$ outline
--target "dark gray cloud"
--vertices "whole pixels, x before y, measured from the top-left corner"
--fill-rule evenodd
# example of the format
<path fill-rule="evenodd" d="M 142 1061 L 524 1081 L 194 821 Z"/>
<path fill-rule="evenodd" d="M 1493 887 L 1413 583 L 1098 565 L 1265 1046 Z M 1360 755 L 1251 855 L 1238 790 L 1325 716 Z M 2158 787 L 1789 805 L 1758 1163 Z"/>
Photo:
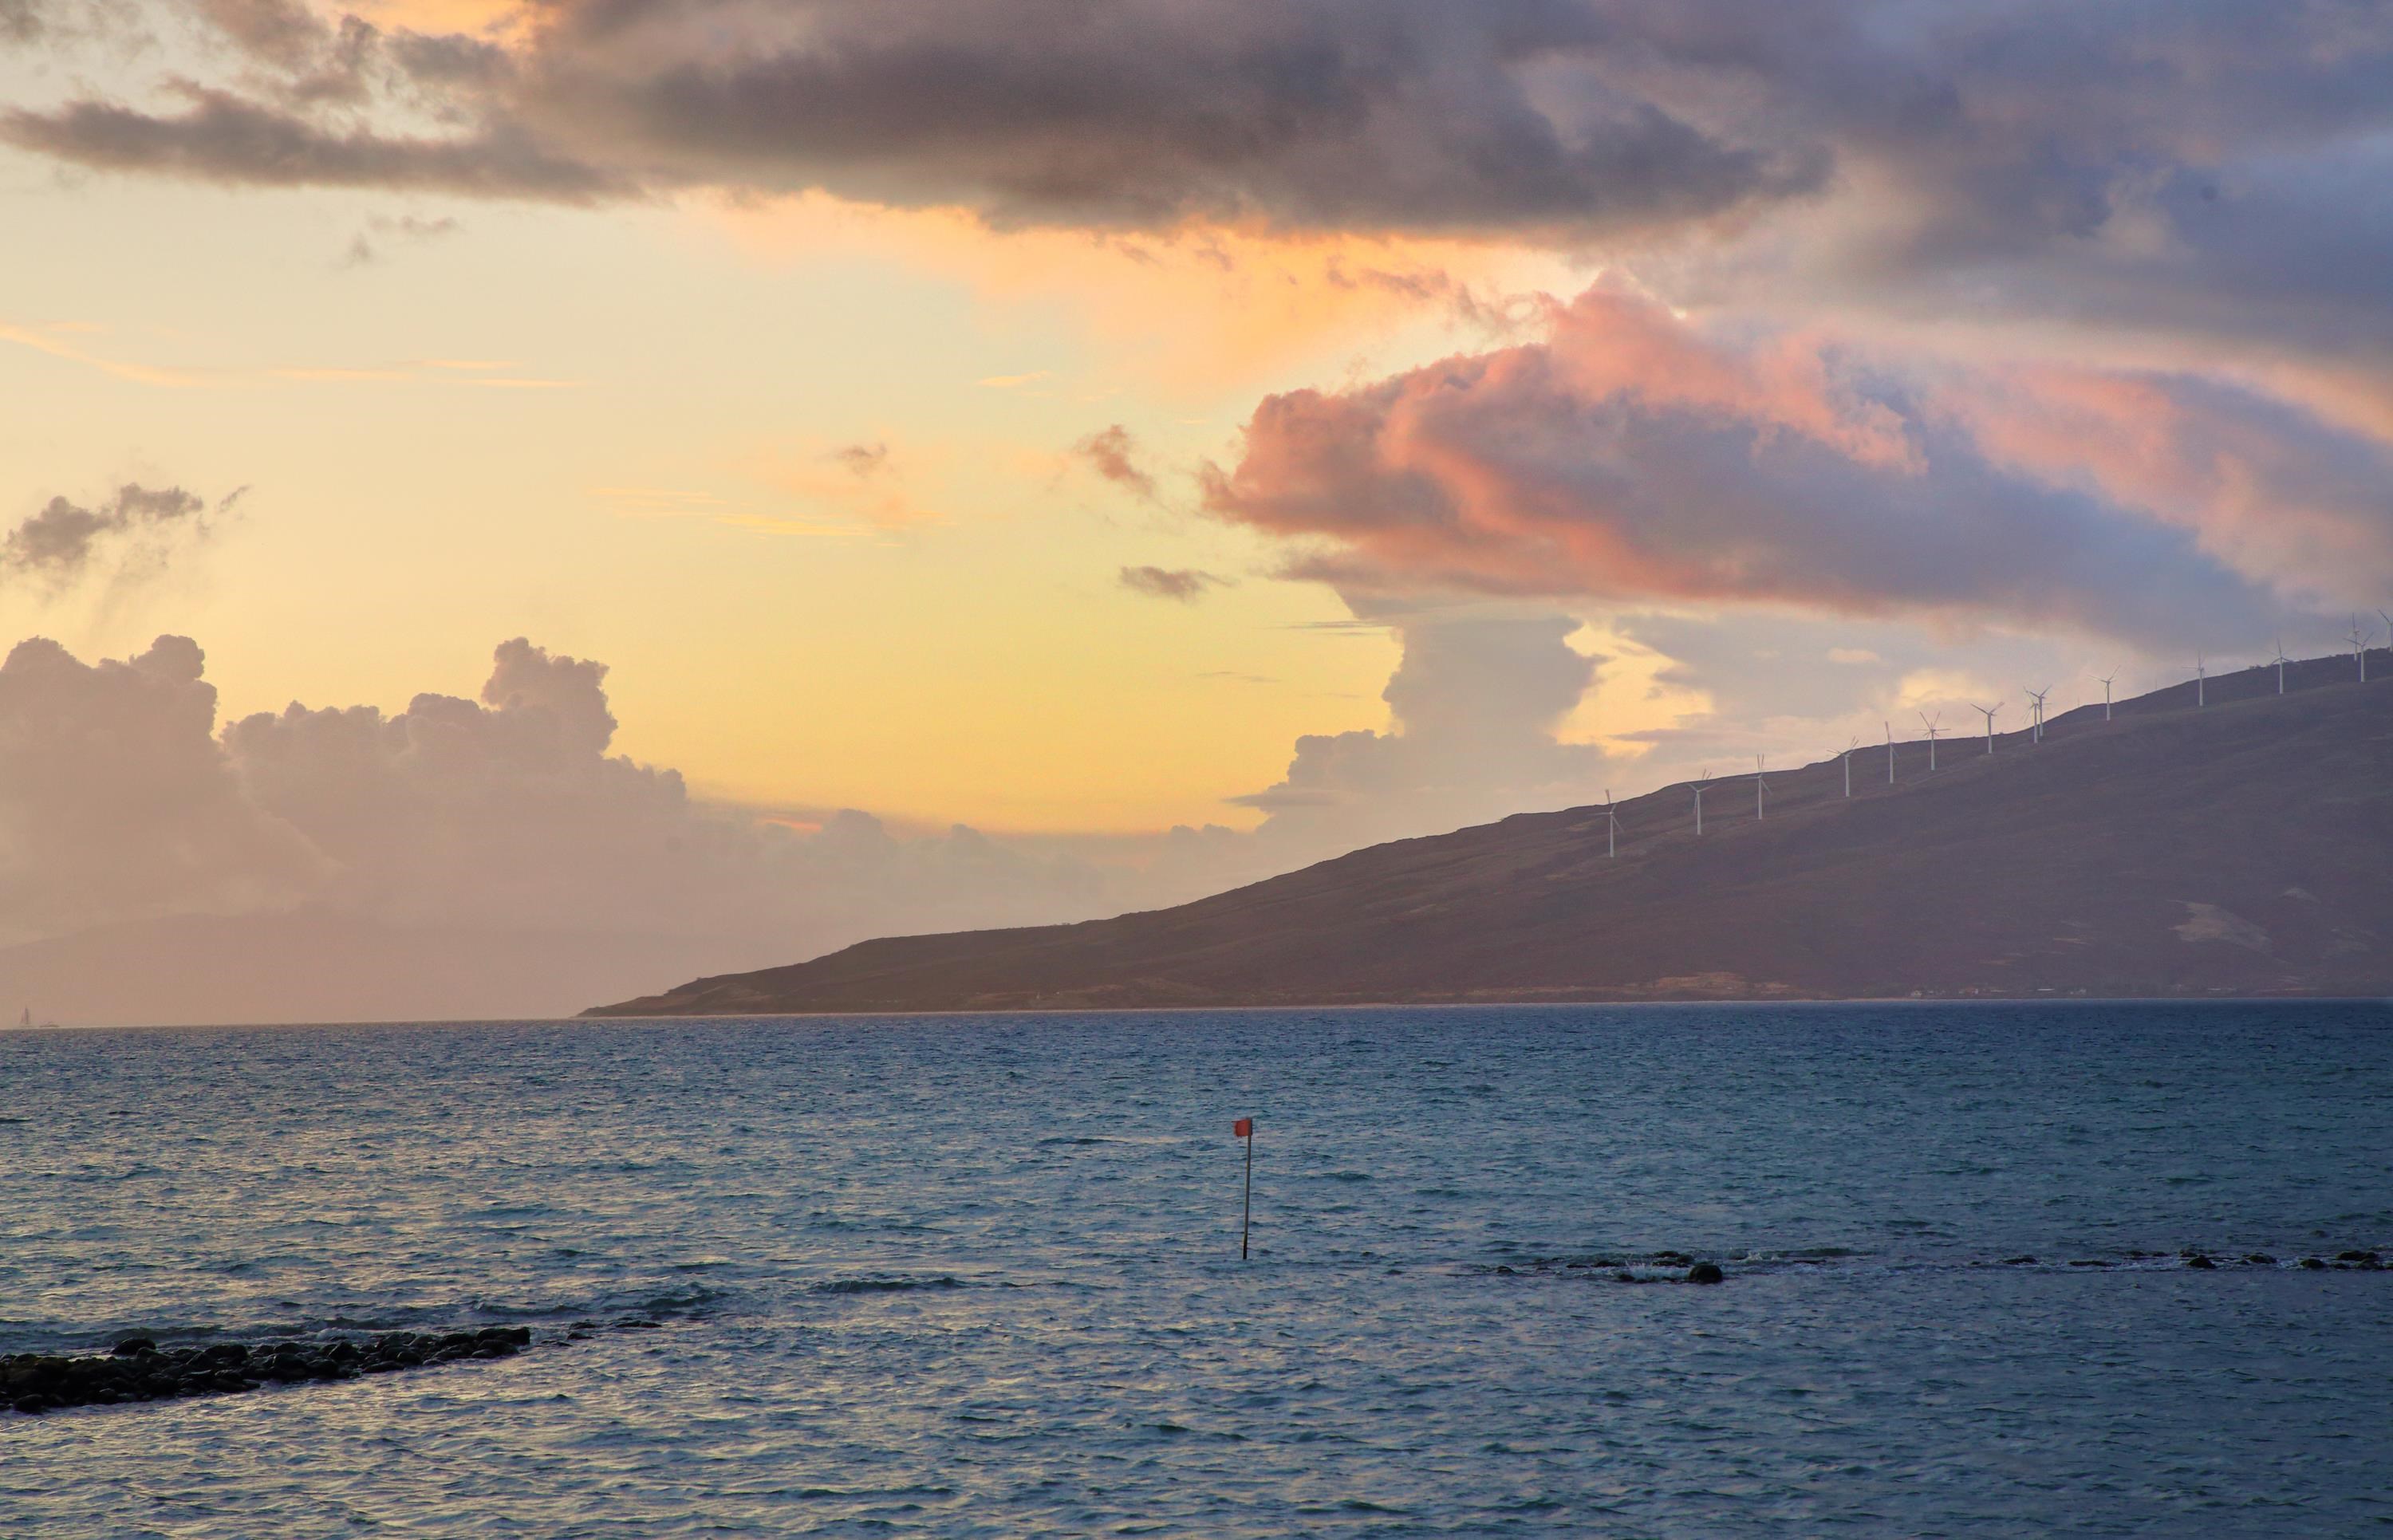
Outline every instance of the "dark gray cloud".
<path fill-rule="evenodd" d="M 843 446 L 831 451 L 827 457 L 860 479 L 869 479 L 890 468 L 893 453 L 885 442 L 875 441 L 870 443 L 860 442 Z"/>
<path fill-rule="evenodd" d="M 368 267 L 380 262 L 393 244 L 425 244 L 458 233 L 464 227 L 458 219 L 449 216 L 428 218 L 413 215 L 372 218 L 354 237 L 337 265 L 344 268 Z"/>
<path fill-rule="evenodd" d="M 145 563 L 163 560 L 165 550 L 177 541 L 203 539 L 209 532 L 205 501 L 179 487 L 152 489 L 128 483 L 92 505 L 83 505 L 58 495 L 0 539 L 0 575 L 28 580 L 53 588 L 64 588 L 98 573 L 124 574 Z M 219 508 L 228 507 L 242 494 L 235 492 Z"/>
<path fill-rule="evenodd" d="M 192 104 L 180 113 L 155 115 L 111 103 L 85 99 L 47 114 L 14 109 L 0 115 L 0 139 L 93 169 L 177 175 L 205 180 L 261 185 L 360 187 L 582 202 L 631 193 L 634 188 L 619 176 L 556 154 L 503 122 L 459 137 L 390 137 L 366 130 L 328 127 L 297 113 L 216 89 L 193 86 L 183 91 Z"/>
<path fill-rule="evenodd" d="M 1210 588 L 1224 585 L 1225 580 L 1199 569 L 1170 569 L 1153 566 L 1130 566 L 1119 568 L 1118 581 L 1125 588 L 1145 595 L 1191 603 L 1201 597 Z"/>
<path fill-rule="evenodd" d="M 994 224 L 1167 227 L 1190 219 L 1237 220 L 1286 230 L 1468 232 L 1633 252 L 1680 301 L 1806 316 L 1851 311 L 1943 327 L 1957 320 L 2157 338 L 2182 364 L 2228 347 L 2238 365 L 2322 365 L 2387 418 L 2393 410 L 2393 10 L 2382 0 L 538 0 L 513 31 L 482 36 L 386 29 L 294 0 L 203 0 L 195 10 L 234 60 L 222 77 L 0 111 L 0 139 L 81 166 L 269 186 L 347 186 L 582 203 L 710 187 L 742 194 L 804 189 L 891 204 L 963 206 Z M 29 0 L 0 0 L 20 32 L 38 24 Z"/>
<path fill-rule="evenodd" d="M 36 0 L 0 0 L 0 44 L 30 44 L 45 32 L 43 12 Z"/>
<path fill-rule="evenodd" d="M 1735 259 L 1709 279 L 1725 293 L 1779 306 L 1828 296 L 1924 315 L 2007 313 L 2334 355 L 2382 374 L 2393 345 L 2387 135 L 2393 128 L 2393 20 L 2381 0 L 2123 0 L 2097 7 L 2049 0 L 543 0 L 509 46 L 482 36 L 385 30 L 286 0 L 205 0 L 201 14 L 248 64 L 236 87 L 183 85 L 168 108 L 93 98 L 0 116 L 0 138 L 85 166 L 272 185 L 372 186 L 577 202 L 700 186 L 751 191 L 818 188 L 870 202 L 967 206 L 993 222 L 1164 226 L 1193 217 L 1256 221 L 1284 228 L 1494 232 L 1571 242 L 1610 231 L 1694 232 Z M 1747 217 L 1794 198 L 1829 209 L 1789 243 Z M 26 28 L 29 0 L 0 0 Z"/>
<path fill-rule="evenodd" d="M 763 7 L 738 0 L 555 0 L 512 52 L 477 38 L 382 32 L 352 18 L 336 28 L 289 0 L 208 0 L 206 20 L 257 69 L 244 95 L 189 86 L 192 106 L 164 115 L 95 98 L 0 120 L 9 141 L 84 165 L 281 185 L 374 185 L 569 201 L 701 184 L 756 190 L 815 188 L 877 202 L 971 206 L 994 222 L 1159 226 L 1198 216 L 1304 228 L 1595 230 L 1707 217 L 1750 200 L 1813 189 L 1828 165 L 1821 148 L 1749 136 L 1625 83 L 1617 54 L 1644 48 L 1634 25 L 1582 0 L 1490 0 L 1464 8 L 1427 0 L 921 0 L 902 7 L 847 0 Z M 379 131 L 316 111 L 372 94 L 389 107 L 426 108 L 458 127 L 445 137 Z"/>

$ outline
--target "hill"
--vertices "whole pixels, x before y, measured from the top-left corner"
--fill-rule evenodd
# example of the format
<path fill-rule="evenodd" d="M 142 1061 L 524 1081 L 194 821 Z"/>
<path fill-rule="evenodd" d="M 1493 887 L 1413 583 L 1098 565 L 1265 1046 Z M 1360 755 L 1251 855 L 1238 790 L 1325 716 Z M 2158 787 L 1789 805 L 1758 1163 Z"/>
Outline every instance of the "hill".
<path fill-rule="evenodd" d="M 1691 787 L 1679 785 L 1619 804 L 1617 855 L 1608 855 L 1603 809 L 1579 807 L 1374 847 L 1194 904 L 1074 925 L 873 940 L 802 964 L 712 978 L 584 1013 L 596 1016 L 1534 1000 L 2393 993 L 2393 677 L 2358 684 L 2348 656 L 2289 665 L 2285 696 L 2267 668 L 2209 680 L 2201 710 L 2191 682 L 2119 704 L 2111 722 L 2097 704 L 2051 720 L 2039 745 L 2025 732 L 1943 739 L 1931 775 L 1926 741 L 1897 744 L 1893 786 L 1881 745 L 1854 752 L 1850 799 L 1837 759 L 1771 775 L 1766 816 L 1757 819 L 1751 775 L 1720 779 L 1706 796 L 1698 837 Z"/>

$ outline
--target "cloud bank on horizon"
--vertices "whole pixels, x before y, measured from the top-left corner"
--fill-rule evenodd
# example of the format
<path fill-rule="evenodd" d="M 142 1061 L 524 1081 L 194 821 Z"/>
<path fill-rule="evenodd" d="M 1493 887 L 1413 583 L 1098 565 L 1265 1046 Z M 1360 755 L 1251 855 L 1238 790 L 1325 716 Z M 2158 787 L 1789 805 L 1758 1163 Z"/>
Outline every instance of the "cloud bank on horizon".
<path fill-rule="evenodd" d="M 1365 842 L 1592 798 L 1640 752 L 1648 777 L 1779 732 L 1836 747 L 1849 731 L 1977 686 L 1954 669 L 1889 662 L 1958 634 L 2042 667 L 2056 640 L 2166 658 L 2386 602 L 2393 572 L 2393 5 L 2384 0 L 536 0 L 463 31 L 399 0 L 362 16 L 299 0 L 200 0 L 185 7 L 0 0 L 0 49 L 112 49 L 107 85 L 59 70 L 0 112 L 0 142 L 74 172 L 255 189 L 342 189 L 586 208 L 824 194 L 857 205 L 962 211 L 986 228 L 1312 243 L 1444 241 L 1548 253 L 1584 272 L 1577 294 L 1516 304 L 1460 352 L 1266 395 L 1193 485 L 1153 448 L 1164 435 L 1113 401 L 1065 455 L 1144 517 L 1194 516 L 1261 539 L 1283 577 L 1322 583 L 1403 646 L 1382 729 L 1302 736 L 1279 783 L 1229 799 L 1267 815 L 1260 831 L 1175 830 L 1143 887 L 967 836 L 901 845 L 844 814 L 815 833 L 755 826 L 693 803 L 673 775 L 616 757 L 596 665 L 503 649 L 483 701 L 424 696 L 405 712 L 302 711 L 202 730 L 196 646 L 166 642 L 120 665 L 26 649 L 8 711 L 150 711 L 178 723 L 172 789 L 114 788 L 200 820 L 167 841 L 187 867 L 136 862 L 77 902 L 93 922 L 324 905 L 389 924 L 507 915 L 580 933 L 735 933 L 791 956 L 878 930 L 1075 917 L 1261 874 Z M 60 505 L 20 525 L 0 563 L 23 576 L 180 517 L 153 507 Z M 1111 562 L 1107 586 L 1210 616 L 1231 567 Z M 1685 725 L 1607 739 L 1583 719 L 1613 685 L 1710 702 Z M 852 481 L 883 474 L 878 442 L 840 451 Z M 1423 305 L 1479 304 L 1467 286 L 1423 284 Z"/>
<path fill-rule="evenodd" d="M 216 693 L 192 639 L 163 635 L 134 658 L 86 664 L 46 638 L 18 644 L 0 667 L 0 974 L 57 1013 L 120 1020 L 275 1019 L 294 991 L 350 1018 L 515 1010 L 553 1015 L 595 1002 L 593 986 L 649 987 L 651 970 L 745 968 L 896 930 L 963 928 L 1088 916 L 1106 908 L 1105 877 L 1092 867 L 1005 847 L 965 828 L 901 842 L 869 814 L 843 810 L 806 831 L 691 798 L 677 773 L 608 752 L 617 726 L 604 692 L 605 665 L 550 653 L 520 638 L 500 645 L 478 699 L 425 692 L 395 715 L 370 707 L 290 708 L 216 725 Z M 347 990 L 305 982 L 314 961 L 292 937 L 294 920 L 340 926 L 347 948 L 374 960 Z M 234 953 L 248 979 L 208 978 L 182 955 L 189 949 Z M 112 976 L 89 976 L 95 959 L 112 959 Z"/>

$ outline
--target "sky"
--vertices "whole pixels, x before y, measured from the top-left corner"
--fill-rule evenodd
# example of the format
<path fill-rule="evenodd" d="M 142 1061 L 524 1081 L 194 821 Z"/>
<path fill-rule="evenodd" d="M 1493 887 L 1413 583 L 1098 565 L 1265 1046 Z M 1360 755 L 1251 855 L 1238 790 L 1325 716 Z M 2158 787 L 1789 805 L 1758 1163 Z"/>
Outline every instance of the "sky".
<path fill-rule="evenodd" d="M 2047 685 L 2057 705 L 2335 646 L 2393 596 L 2393 6 L 2364 0 L 0 0 L 0 999 L 62 1021 L 236 1021 L 547 1014 L 895 933 L 1069 920 L 1185 900 L 1366 844 L 1925 731 Z"/>

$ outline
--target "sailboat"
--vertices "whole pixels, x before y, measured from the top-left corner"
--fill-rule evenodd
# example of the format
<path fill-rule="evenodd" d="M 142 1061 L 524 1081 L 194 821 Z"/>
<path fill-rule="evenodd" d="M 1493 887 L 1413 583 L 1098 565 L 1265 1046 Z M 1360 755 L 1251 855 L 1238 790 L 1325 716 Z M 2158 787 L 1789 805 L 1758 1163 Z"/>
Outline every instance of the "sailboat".
<path fill-rule="evenodd" d="M 20 1016 L 20 1028 L 30 1028 L 33 1024 L 29 1005 L 24 1008 Z"/>

